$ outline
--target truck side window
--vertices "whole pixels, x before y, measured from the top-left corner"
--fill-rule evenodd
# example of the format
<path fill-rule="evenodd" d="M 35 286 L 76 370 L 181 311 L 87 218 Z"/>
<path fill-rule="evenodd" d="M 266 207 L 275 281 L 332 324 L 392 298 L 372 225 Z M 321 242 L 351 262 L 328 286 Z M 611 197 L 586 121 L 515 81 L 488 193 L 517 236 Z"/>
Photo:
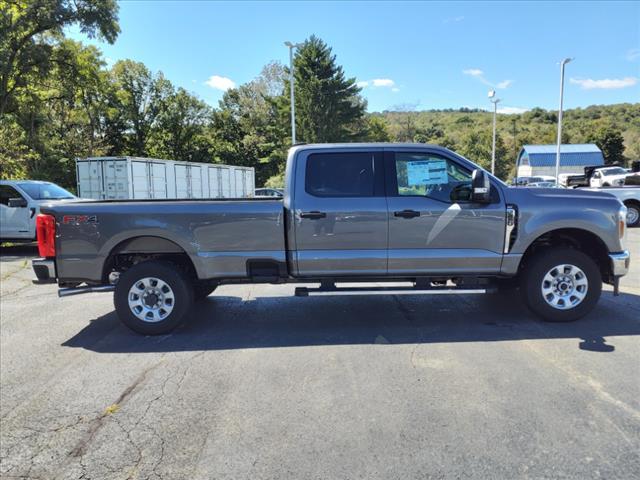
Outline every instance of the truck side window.
<path fill-rule="evenodd" d="M 8 206 L 9 199 L 14 198 L 23 198 L 23 196 L 16 190 L 12 187 L 8 185 L 0 185 L 0 204 Z"/>
<path fill-rule="evenodd" d="M 320 197 L 363 197 L 374 196 L 374 154 L 365 152 L 359 153 L 344 153 L 310 154 L 306 163 L 305 189 L 307 193 Z"/>
<path fill-rule="evenodd" d="M 451 203 L 462 201 L 469 201 L 471 197 L 471 173 L 457 164 L 443 157 L 431 154 L 417 153 L 405 153 L 397 152 L 395 156 L 395 163 L 397 186 L 397 195 L 402 196 L 426 196 L 441 201 Z"/>

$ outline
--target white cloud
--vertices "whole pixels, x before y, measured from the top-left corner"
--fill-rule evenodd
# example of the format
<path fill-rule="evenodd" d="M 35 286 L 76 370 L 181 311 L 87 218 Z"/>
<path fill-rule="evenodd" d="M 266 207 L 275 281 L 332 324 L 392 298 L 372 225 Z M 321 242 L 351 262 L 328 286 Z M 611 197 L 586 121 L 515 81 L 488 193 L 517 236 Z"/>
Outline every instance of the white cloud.
<path fill-rule="evenodd" d="M 468 75 L 476 77 L 482 77 L 483 73 L 483 71 L 479 69 L 472 69 L 474 68 L 470 69 L 463 70 L 464 75 Z"/>
<path fill-rule="evenodd" d="M 571 78 L 569 83 L 580 85 L 584 89 L 588 90 L 593 89 L 617 89 L 624 88 L 636 85 L 638 81 L 638 79 L 634 77 L 626 77 L 621 79 L 604 79 L 600 80 L 588 79 L 581 79 Z"/>
<path fill-rule="evenodd" d="M 375 79 L 358 81 L 356 85 L 361 88 L 366 88 L 370 87 L 377 88 L 390 88 L 394 92 L 398 92 L 400 88 L 397 88 L 394 80 L 386 78 L 379 78 Z"/>
<path fill-rule="evenodd" d="M 520 114 L 525 112 L 529 110 L 530 109 L 518 107 L 502 107 L 497 109 L 497 113 L 504 114 Z"/>
<path fill-rule="evenodd" d="M 626 54 L 626 58 L 627 60 L 632 62 L 640 58 L 640 48 L 635 48 L 628 50 Z"/>
<path fill-rule="evenodd" d="M 463 70 L 463 74 L 473 77 L 477 79 L 482 83 L 493 88 L 504 89 L 508 88 L 513 82 L 512 80 L 504 80 L 496 84 L 491 82 L 485 78 L 484 73 L 481 69 L 473 68 Z"/>
<path fill-rule="evenodd" d="M 395 82 L 393 80 L 385 78 L 381 78 L 383 79 L 374 79 L 371 81 L 373 86 L 376 87 L 393 87 L 395 86 Z"/>
<path fill-rule="evenodd" d="M 235 84 L 230 78 L 216 75 L 212 75 L 205 83 L 205 84 L 214 89 L 225 91 L 235 87 Z"/>

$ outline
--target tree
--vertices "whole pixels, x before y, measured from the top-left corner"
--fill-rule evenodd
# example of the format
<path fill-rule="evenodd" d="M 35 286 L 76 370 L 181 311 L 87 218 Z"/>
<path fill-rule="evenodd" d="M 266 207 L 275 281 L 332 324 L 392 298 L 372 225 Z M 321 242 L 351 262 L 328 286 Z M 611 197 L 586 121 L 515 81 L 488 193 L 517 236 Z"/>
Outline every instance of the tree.
<path fill-rule="evenodd" d="M 286 148 L 288 141 L 288 123 L 279 107 L 283 101 L 281 95 L 284 85 L 284 70 L 279 63 L 273 62 L 264 67 L 260 75 L 252 81 L 227 91 L 220 102 L 219 110 L 215 111 L 210 129 L 215 160 L 222 163 L 252 166 L 256 168 L 256 182 L 261 185 L 269 178 L 283 171 L 286 157 Z"/>
<path fill-rule="evenodd" d="M 55 47 L 55 41 L 64 37 L 64 29 L 74 24 L 79 25 L 81 31 L 91 37 L 97 36 L 113 44 L 120 30 L 117 21 L 118 6 L 115 0 L 3 0 L 0 7 L 0 115 L 13 111 L 19 106 L 15 102 L 18 91 L 32 89 L 34 83 L 46 77 L 51 69 L 52 52 Z"/>
<path fill-rule="evenodd" d="M 361 89 L 357 86 L 355 78 L 346 78 L 342 66 L 337 65 L 335 56 L 325 42 L 315 36 L 311 36 L 298 49 L 294 58 L 296 124 L 298 139 L 305 142 L 330 142 L 349 141 L 362 136 L 364 132 L 357 126 L 364 116 L 366 104 L 359 94 Z M 285 80 L 286 86 L 282 102 L 287 112 L 290 102 L 288 80 Z"/>
<path fill-rule="evenodd" d="M 209 161 L 208 145 L 204 137 L 205 128 L 209 121 L 212 110 L 203 102 L 190 94 L 180 87 L 177 91 L 170 93 L 164 101 L 155 126 L 150 136 L 149 143 L 149 150 L 154 157 L 165 158 L 187 161 Z"/>
<path fill-rule="evenodd" d="M 619 130 L 610 125 L 601 127 L 589 137 L 589 141 L 595 143 L 602 151 L 606 164 L 617 164 L 624 165 L 626 160 L 623 154 L 625 149 L 624 138 Z"/>
<path fill-rule="evenodd" d="M 115 113 L 114 122 L 124 126 L 124 130 L 119 133 L 125 137 L 124 143 L 127 147 L 128 152 L 137 156 L 147 156 L 147 142 L 155 121 L 160 113 L 167 98 L 172 93 L 172 87 L 169 81 L 165 79 L 161 72 L 154 74 L 142 63 L 129 60 L 121 60 L 114 65 L 111 71 L 112 81 L 117 94 L 111 100 L 116 103 L 111 107 Z"/>
<path fill-rule="evenodd" d="M 466 134 L 458 146 L 457 152 L 480 166 L 489 172 L 491 168 L 492 138 L 491 130 L 486 130 L 474 130 Z M 496 135 L 496 149 L 495 172 L 496 176 L 504 180 L 506 180 L 512 169 L 512 163 L 508 161 L 506 148 L 500 135 Z"/>

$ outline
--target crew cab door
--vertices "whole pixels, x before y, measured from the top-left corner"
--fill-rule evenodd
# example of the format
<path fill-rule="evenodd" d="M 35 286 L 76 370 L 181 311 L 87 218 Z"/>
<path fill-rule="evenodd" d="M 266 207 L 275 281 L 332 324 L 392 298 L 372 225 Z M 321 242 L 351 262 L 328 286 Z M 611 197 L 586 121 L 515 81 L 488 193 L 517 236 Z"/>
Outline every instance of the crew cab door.
<path fill-rule="evenodd" d="M 28 198 L 12 186 L 4 184 L 0 186 L 0 237 L 5 238 L 12 238 L 16 239 L 31 238 L 35 236 L 32 232 L 30 227 L 32 212 L 28 206 L 19 207 L 13 206 L 9 206 L 9 199 L 23 199 L 28 202 Z"/>
<path fill-rule="evenodd" d="M 505 205 L 496 186 L 492 184 L 492 204 L 471 203 L 471 169 L 454 157 L 445 156 L 441 150 L 425 151 L 398 150 L 385 152 L 385 167 L 387 183 L 389 231 L 388 274 L 462 274 L 495 273 L 500 270 L 505 233 Z"/>
<path fill-rule="evenodd" d="M 292 204 L 293 214 L 292 218 L 295 247 L 293 271 L 298 276 L 386 275 L 388 222 L 386 199 L 384 195 L 383 161 L 381 149 L 351 149 L 341 152 L 334 148 L 326 150 L 312 150 L 299 152 L 295 165 L 295 189 Z"/>

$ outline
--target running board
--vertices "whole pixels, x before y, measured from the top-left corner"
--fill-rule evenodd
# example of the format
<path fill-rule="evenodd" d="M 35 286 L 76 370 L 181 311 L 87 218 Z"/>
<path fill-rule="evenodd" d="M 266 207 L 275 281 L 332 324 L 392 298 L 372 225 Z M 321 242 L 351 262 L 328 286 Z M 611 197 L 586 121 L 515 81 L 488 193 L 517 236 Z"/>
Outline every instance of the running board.
<path fill-rule="evenodd" d="M 325 288 L 321 287 L 317 288 L 297 287 L 295 290 L 295 296 L 301 297 L 316 296 L 336 296 L 340 295 L 344 296 L 353 295 L 424 295 L 471 294 L 483 294 L 492 292 L 492 288 L 465 288 L 439 287 L 427 288 L 405 287 L 347 287 Z"/>

